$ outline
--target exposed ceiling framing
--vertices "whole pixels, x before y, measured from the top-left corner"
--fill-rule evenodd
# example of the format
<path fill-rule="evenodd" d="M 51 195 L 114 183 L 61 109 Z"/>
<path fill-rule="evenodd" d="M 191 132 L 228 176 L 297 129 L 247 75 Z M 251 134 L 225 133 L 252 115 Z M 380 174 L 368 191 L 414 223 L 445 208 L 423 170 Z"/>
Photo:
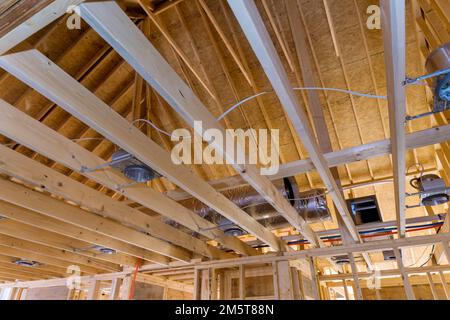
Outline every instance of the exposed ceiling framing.
<path fill-rule="evenodd" d="M 39 3 L 31 0 L 21 2 L 7 1 L 0 9 L 0 73 L 0 270 L 0 282 L 22 281 L 53 285 L 68 275 L 66 270 L 73 264 L 81 265 L 82 276 L 93 285 L 88 291 L 92 295 L 101 280 L 128 279 L 134 267 L 140 270 L 138 281 L 160 285 L 196 295 L 203 270 L 240 264 L 238 276 L 244 288 L 246 265 L 271 262 L 276 273 L 290 273 L 288 260 L 307 260 L 310 274 L 330 269 L 343 272 L 328 259 L 338 255 L 349 255 L 348 273 L 343 278 L 319 276 L 321 282 L 353 281 L 355 299 L 363 299 L 361 278 L 380 260 L 379 250 L 394 249 L 397 262 L 395 273 L 401 275 L 407 299 L 417 299 L 408 274 L 424 261 L 426 268 L 443 268 L 450 254 L 448 234 L 449 214 L 439 231 L 431 228 L 408 233 L 408 220 L 443 213 L 449 206 L 410 208 L 408 179 L 422 173 L 408 170 L 419 162 L 425 172 L 437 173 L 450 185 L 450 128 L 447 113 L 406 123 L 406 116 L 430 111 L 431 91 L 423 86 L 404 87 L 406 74 L 424 74 L 424 59 L 434 48 L 450 40 L 446 1 L 437 0 L 411 1 L 380 0 L 382 30 L 367 30 L 364 22 L 367 5 L 365 0 L 325 1 L 291 0 L 150 1 L 144 0 L 108 1 L 58 0 Z M 164 134 L 180 127 L 200 135 L 210 128 L 227 135 L 226 128 L 280 129 L 280 170 L 273 176 L 262 176 L 257 165 L 175 165 L 171 159 L 172 140 Z M 377 195 L 384 222 L 396 221 L 398 236 L 390 235 L 380 242 L 363 239 L 347 205 L 347 199 Z M 325 189 L 332 220 L 309 224 L 275 186 L 275 181 L 292 177 L 301 191 Z M 290 227 L 271 230 L 221 192 L 245 186 L 253 188 Z M 106 164 L 117 149 L 125 150 L 163 176 L 150 182 L 136 185 L 115 169 L 89 170 Z M 194 198 L 248 233 L 239 237 L 227 236 L 220 224 L 184 205 Z M 66 29 L 67 8 L 72 5 L 83 20 L 81 31 Z M 235 154 L 206 135 L 200 146 L 210 145 L 231 164 Z M 246 97 L 263 93 L 244 103 L 219 122 L 216 118 Z M 322 234 L 340 229 L 342 241 L 323 242 Z M 348 90 L 344 92 L 294 90 L 293 87 L 328 87 Z M 34 268 L 27 268 L 14 263 L 20 258 L 41 263 Z M 423 248 L 433 247 L 434 260 L 423 261 Z M 375 94 L 379 99 L 353 96 L 349 90 Z M 288 296 L 282 280 L 276 290 L 278 297 Z M 189 275 L 172 273 L 178 267 L 189 268 Z M 288 237 L 303 239 L 301 244 L 286 244 Z M 245 157 L 246 143 L 237 146 L 237 152 Z M 139 117 L 153 125 L 134 125 Z M 114 250 L 113 255 L 102 254 L 98 248 Z M 248 142 L 258 147 L 258 140 L 252 135 Z M 427 279 L 433 285 L 433 277 L 428 272 Z M 194 124 L 202 120 L 202 129 Z"/>

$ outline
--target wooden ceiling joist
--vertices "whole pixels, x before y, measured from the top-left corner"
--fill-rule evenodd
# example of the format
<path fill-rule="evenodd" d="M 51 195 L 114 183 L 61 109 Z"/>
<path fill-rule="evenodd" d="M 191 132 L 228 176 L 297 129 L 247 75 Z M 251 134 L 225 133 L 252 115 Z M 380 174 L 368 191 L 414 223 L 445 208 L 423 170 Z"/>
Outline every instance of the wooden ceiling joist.
<path fill-rule="evenodd" d="M 111 270 L 110 268 L 106 268 L 102 263 L 98 263 L 94 260 L 79 255 L 71 252 L 63 251 L 56 249 L 37 244 L 24 240 L 12 237 L 0 233 L 0 245 L 5 246 L 12 248 L 17 248 L 22 250 L 29 251 L 44 255 L 44 256 L 53 257 L 78 265 L 89 266 L 97 269 L 111 272 L 112 271 L 119 271 L 118 268 L 115 270 Z"/>
<path fill-rule="evenodd" d="M 394 176 L 395 198 L 396 213 L 398 224 L 399 236 L 404 238 L 406 229 L 405 219 L 406 219 L 405 207 L 406 181 L 406 145 L 405 130 L 406 108 L 406 95 L 404 83 L 406 76 L 406 15 L 405 0 L 399 0 L 395 1 L 387 0 L 381 0 L 382 24 L 384 47 L 389 113 L 390 133 Z"/>
<path fill-rule="evenodd" d="M 127 262 L 118 259 L 116 260 L 110 258 L 118 255 L 105 255 L 93 249 L 95 245 L 76 239 L 74 239 L 41 229 L 33 225 L 29 225 L 10 219 L 3 219 L 0 223 L 0 233 L 12 237 L 21 239 L 33 243 L 58 250 L 62 253 L 74 253 L 87 259 L 86 262 L 93 261 L 99 268 L 110 271 L 110 272 L 119 271 L 119 265 L 128 265 L 132 266 L 136 261 Z"/>
<path fill-rule="evenodd" d="M 0 201 L 0 211 L 2 216 L 21 223 L 74 239 L 78 239 L 93 244 L 116 250 L 127 254 L 131 256 L 113 255 L 104 256 L 100 255 L 97 258 L 124 265 L 135 265 L 141 259 L 146 259 L 147 255 L 146 251 L 142 249 L 85 229 L 80 228 L 70 224 L 54 219 L 6 202 Z M 67 243 L 59 237 L 55 239 L 47 234 L 42 232 L 42 241 L 50 243 L 52 246 L 66 250 L 67 245 L 71 246 L 70 250 L 87 248 L 86 247 L 71 243 Z M 41 231 L 33 228 L 29 231 Z M 21 227 L 25 232 L 29 232 L 22 226 Z"/>
<path fill-rule="evenodd" d="M 127 61 L 131 64 L 134 68 L 180 115 L 199 134 L 203 136 L 203 130 L 216 129 L 223 133 L 224 137 L 228 135 L 200 100 L 125 14 L 115 2 L 105 2 L 101 3 L 87 3 L 80 6 L 81 16 Z M 212 145 L 218 153 L 228 160 L 239 174 L 256 190 L 292 225 L 314 245 L 318 245 L 318 240 L 311 228 L 307 225 L 305 221 L 267 178 L 259 174 L 256 166 L 235 164 L 234 151 L 228 150 L 215 140 Z M 204 194 L 196 193 L 192 185 L 185 190 L 193 193 L 193 195 L 207 204 L 223 215 L 275 249 L 280 250 L 279 241 L 274 239 L 272 235 L 254 220 L 240 210 L 239 216 L 230 216 L 230 212 L 213 206 L 211 202 L 205 202 Z M 201 129 L 194 125 L 196 121 L 201 121 L 203 128 Z M 238 152 L 244 153 L 244 146 L 238 145 Z M 207 191 L 211 193 L 216 191 Z"/>
<path fill-rule="evenodd" d="M 310 156 L 311 160 L 323 181 L 332 198 L 335 205 L 351 235 L 355 239 L 359 239 L 359 235 L 349 212 L 344 198 L 331 172 L 320 148 L 315 138 L 306 114 L 303 109 L 299 106 L 297 97 L 291 85 L 286 72 L 266 28 L 254 1 L 229 0 L 228 2 L 248 39 L 255 53 L 263 67 L 289 118 L 296 130 L 298 136 L 302 141 Z"/>
<path fill-rule="evenodd" d="M 37 253 L 26 250 L 15 248 L 8 247 L 6 246 L 0 245 L 0 254 L 15 257 L 22 259 L 39 262 L 39 263 L 58 267 L 66 269 L 74 265 L 72 264 L 74 263 L 52 257 L 47 256 Z M 80 268 L 82 272 L 89 274 L 93 274 L 102 273 L 101 269 L 94 268 L 90 266 L 81 265 Z"/>
<path fill-rule="evenodd" d="M 128 228 L 117 223 L 71 205 L 20 185 L 6 180 L 0 180 L 0 187 L 3 191 L 0 196 L 1 200 L 20 206 L 77 226 L 83 228 L 106 235 L 129 244 L 148 250 L 152 255 L 151 261 L 162 263 L 168 262 L 165 256 L 182 261 L 190 261 L 192 257 L 190 252 L 181 248 L 171 245 L 163 241 L 144 234 L 133 229 Z"/>
<path fill-rule="evenodd" d="M 174 164 L 169 153 L 138 130 L 97 97 L 39 52 L 33 50 L 0 57 L 0 65 L 9 72 L 14 75 L 76 117 L 90 126 L 111 141 L 160 173 L 184 189 L 190 192 L 200 200 L 218 212 L 260 239 L 277 251 L 284 247 L 277 237 L 220 193 L 216 192 L 209 184 L 194 174 L 187 167 Z M 82 171 L 81 166 L 86 166 L 90 163 L 83 162 L 78 164 L 78 171 Z M 124 188 L 123 194 L 127 195 L 127 190 L 140 190 L 136 188 Z M 154 190 L 155 197 L 166 198 Z M 135 27 L 125 14 L 128 23 Z M 150 188 L 146 188 L 147 192 L 152 192 Z M 124 14 L 118 6 L 119 13 Z M 101 7 L 103 13 L 108 12 Z M 107 14 L 110 20 L 112 16 Z M 117 189 L 117 185 L 112 189 Z M 101 3 L 92 3 L 98 5 Z"/>
<path fill-rule="evenodd" d="M 159 220 L 137 210 L 129 207 L 125 203 L 114 200 L 100 192 L 92 189 L 85 185 L 67 177 L 23 155 L 3 146 L 0 146 L 0 171 L 8 175 L 62 197 L 75 203 L 81 207 L 86 208 L 100 215 L 110 218 L 135 229 L 148 233 L 153 236 L 185 248 L 189 250 L 207 257 L 217 259 L 223 258 L 232 256 L 216 248 L 208 245 L 204 242 L 165 224 Z"/>
<path fill-rule="evenodd" d="M 127 185 L 131 182 L 121 175 L 111 170 L 103 170 L 91 172 L 82 172 L 82 166 L 94 168 L 104 163 L 104 161 L 82 147 L 52 130 L 8 104 L 0 101 L 0 113 L 6 115 L 0 119 L 8 119 L 1 127 L 2 134 L 53 160 L 58 162 L 113 190 L 122 185 Z M 146 207 L 155 211 L 181 224 L 214 240 L 239 253 L 246 255 L 255 255 L 256 251 L 236 238 L 226 237 L 222 231 L 215 229 L 215 225 L 202 218 L 196 214 L 152 188 L 128 188 L 121 190 L 122 194 Z M 146 227 L 147 222 L 139 215 L 136 222 L 145 224 L 139 226 L 150 232 L 152 226 Z M 20 129 L 20 124 L 25 125 L 30 131 Z M 94 205 L 93 210 L 99 210 L 99 206 Z M 55 186 L 62 192 L 62 187 Z M 86 203 L 89 208 L 93 204 Z M 130 223 L 129 219 L 123 222 Z M 120 219 L 124 219 L 123 215 Z"/>

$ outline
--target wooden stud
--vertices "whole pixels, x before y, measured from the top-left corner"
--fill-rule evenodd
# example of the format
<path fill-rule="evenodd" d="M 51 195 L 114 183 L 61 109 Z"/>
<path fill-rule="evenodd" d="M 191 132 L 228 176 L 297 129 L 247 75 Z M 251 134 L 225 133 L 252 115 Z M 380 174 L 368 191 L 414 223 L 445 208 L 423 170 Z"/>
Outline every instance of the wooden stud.
<path fill-rule="evenodd" d="M 210 273 L 210 269 L 205 269 L 201 271 L 201 287 L 200 300 L 211 300 L 211 284 Z"/>
<path fill-rule="evenodd" d="M 404 284 L 404 287 L 406 294 L 408 300 L 416 300 L 415 295 L 413 289 L 413 288 L 410 283 L 408 274 L 405 271 L 404 265 L 403 263 L 401 251 L 397 248 L 393 248 L 394 251 L 398 267 Z"/>
<path fill-rule="evenodd" d="M 194 271 L 194 293 L 193 300 L 200 300 L 201 296 L 201 289 L 202 291 L 201 282 L 201 277 L 202 273 L 199 269 L 195 268 Z"/>
<path fill-rule="evenodd" d="M 246 290 L 245 271 L 245 267 L 244 265 L 240 265 L 239 268 L 239 300 L 245 300 L 246 296 Z"/>
<path fill-rule="evenodd" d="M 317 277 L 314 259 L 314 257 L 310 257 L 308 260 L 310 268 L 311 280 L 311 284 L 312 288 L 313 296 L 315 300 L 320 300 L 319 290 Z"/>
<path fill-rule="evenodd" d="M 112 281 L 111 289 L 109 297 L 109 300 L 118 300 L 120 296 L 120 290 L 122 283 L 122 279 L 120 278 L 114 278 Z"/>
<path fill-rule="evenodd" d="M 97 300 L 99 295 L 100 285 L 101 284 L 100 281 L 94 280 L 92 280 L 89 285 L 87 296 L 87 300 Z"/>
<path fill-rule="evenodd" d="M 346 300 L 350 300 L 350 297 L 346 281 L 347 280 L 343 279 L 342 282 L 344 290 L 345 298 Z"/>
<path fill-rule="evenodd" d="M 437 292 L 436 287 L 434 283 L 433 278 L 431 273 L 428 272 L 426 273 L 428 282 L 433 296 L 434 301 L 435 300 L 439 300 L 439 297 Z"/>
<path fill-rule="evenodd" d="M 442 286 L 447 300 L 450 300 L 450 290 L 448 285 L 446 281 L 444 273 L 442 271 L 438 271 L 441 283 Z"/>
<path fill-rule="evenodd" d="M 349 253 L 348 255 L 349 257 L 351 269 L 352 271 L 353 281 L 355 289 L 355 294 L 356 300 L 363 300 L 363 296 L 360 284 L 358 275 L 358 271 L 353 254 L 354 253 Z"/>

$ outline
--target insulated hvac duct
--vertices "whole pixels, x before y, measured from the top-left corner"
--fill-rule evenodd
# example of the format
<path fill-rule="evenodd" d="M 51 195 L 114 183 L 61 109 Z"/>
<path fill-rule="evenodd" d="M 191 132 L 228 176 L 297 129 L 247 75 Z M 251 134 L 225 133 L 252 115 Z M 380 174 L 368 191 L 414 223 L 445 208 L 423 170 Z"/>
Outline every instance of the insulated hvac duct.
<path fill-rule="evenodd" d="M 325 201 L 324 190 L 314 190 L 303 193 L 299 193 L 297 185 L 293 179 L 286 178 L 272 182 L 278 190 L 307 222 L 316 222 L 320 220 L 327 220 L 331 218 Z M 251 186 L 247 186 L 229 190 L 223 193 L 226 197 L 239 207 L 264 225 L 269 228 L 276 228 L 285 226 L 286 222 L 282 216 L 258 193 Z M 188 199 L 179 203 L 188 208 L 204 218 L 209 220 L 218 225 L 227 235 L 234 236 L 238 236 L 246 233 L 237 226 L 217 213 L 215 211 L 196 199 Z"/>
<path fill-rule="evenodd" d="M 435 99 L 434 106 L 434 112 L 441 112 L 450 109 L 450 71 L 441 75 L 436 78 L 432 78 L 428 79 L 428 83 L 430 87 L 434 88 Z M 450 70 L 450 42 L 438 48 L 431 53 L 427 59 L 425 66 L 429 73 L 434 73 L 443 70 Z"/>

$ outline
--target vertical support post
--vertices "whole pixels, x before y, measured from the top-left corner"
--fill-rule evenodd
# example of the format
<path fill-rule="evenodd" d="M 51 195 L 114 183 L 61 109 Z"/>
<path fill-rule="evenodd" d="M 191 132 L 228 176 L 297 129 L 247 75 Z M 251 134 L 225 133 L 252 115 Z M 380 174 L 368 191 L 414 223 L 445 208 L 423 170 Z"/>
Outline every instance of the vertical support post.
<path fill-rule="evenodd" d="M 400 248 L 393 248 L 395 255 L 398 267 L 400 271 L 401 275 L 403 281 L 406 294 L 408 300 L 416 300 L 414 292 L 409 280 L 409 278 L 405 270 L 402 258 L 402 255 L 399 249 Z"/>
<path fill-rule="evenodd" d="M 347 285 L 345 278 L 344 280 L 343 278 L 342 283 L 343 281 L 344 292 L 346 300 L 350 300 L 350 298 Z"/>
<path fill-rule="evenodd" d="M 225 300 L 226 285 L 225 282 L 225 274 L 223 270 L 221 271 L 220 271 L 218 275 L 219 279 L 219 300 Z"/>
<path fill-rule="evenodd" d="M 278 296 L 279 300 L 292 300 L 294 297 L 292 287 L 293 289 L 292 283 L 292 279 L 291 277 L 289 261 L 280 261 L 276 262 L 277 268 L 277 274 L 278 292 Z"/>
<path fill-rule="evenodd" d="M 87 296 L 87 300 L 97 300 L 99 292 L 100 286 L 100 281 L 92 280 L 91 279 L 89 286 Z"/>
<path fill-rule="evenodd" d="M 241 300 L 245 300 L 246 295 L 246 291 L 245 274 L 245 267 L 244 265 L 240 265 L 239 268 L 239 299 Z"/>
<path fill-rule="evenodd" d="M 363 300 L 363 296 L 360 284 L 358 275 L 358 271 L 353 254 L 352 253 L 348 253 L 349 258 L 350 262 L 351 269 L 355 287 L 356 290 L 355 295 L 356 300 Z"/>
<path fill-rule="evenodd" d="M 446 297 L 447 300 L 450 300 L 450 290 L 446 281 L 446 279 L 444 273 L 441 271 L 439 271 L 439 274 L 442 286 L 444 290 Z"/>
<path fill-rule="evenodd" d="M 291 267 L 291 274 L 292 278 L 293 290 L 294 300 L 303 300 L 303 295 L 301 289 L 299 271 L 296 267 Z"/>
<path fill-rule="evenodd" d="M 433 280 L 431 273 L 428 272 L 426 273 L 428 281 L 433 297 L 434 300 L 439 300 L 439 297 L 435 286 Z"/>
<path fill-rule="evenodd" d="M 218 290 L 218 284 L 217 277 L 217 273 L 215 268 L 212 268 L 211 271 L 211 300 L 217 300 L 218 298 L 218 294 L 217 296 Z"/>
<path fill-rule="evenodd" d="M 196 300 L 200 300 L 201 294 L 201 272 L 199 269 L 195 268 L 194 271 L 194 292 L 193 299 Z"/>
<path fill-rule="evenodd" d="M 71 288 L 73 289 L 69 289 L 66 297 L 66 300 L 73 300 L 75 292 L 75 289 Z"/>
<path fill-rule="evenodd" d="M 118 300 L 120 296 L 120 288 L 122 283 L 122 279 L 120 278 L 114 278 L 112 281 L 111 291 L 110 293 L 109 300 Z"/>
<path fill-rule="evenodd" d="M 383 300 L 381 296 L 381 293 L 379 289 L 375 289 L 376 297 L 377 300 Z"/>
<path fill-rule="evenodd" d="M 131 275 L 127 275 L 123 280 L 122 285 L 120 291 L 120 300 L 129 300 L 129 297 L 131 289 L 132 281 L 132 277 Z"/>
<path fill-rule="evenodd" d="M 278 267 L 276 262 L 274 262 L 272 263 L 273 275 L 273 280 L 274 294 L 274 298 L 275 300 L 279 300 L 280 299 L 279 294 L 278 274 Z"/>
<path fill-rule="evenodd" d="M 443 241 L 442 244 L 443 249 L 445 256 L 447 260 L 447 263 L 450 264 L 450 251 L 449 242 L 447 241 Z"/>
<path fill-rule="evenodd" d="M 200 296 L 201 300 L 209 300 L 211 299 L 211 295 L 210 276 L 210 269 L 205 269 L 201 271 L 201 292 Z"/>
<path fill-rule="evenodd" d="M 315 300 L 320 300 L 319 290 L 317 277 L 316 272 L 315 264 L 314 261 L 314 257 L 311 257 L 307 260 L 309 260 L 310 269 L 311 277 L 311 284 L 312 288 L 313 296 Z"/>
<path fill-rule="evenodd" d="M 16 295 L 18 291 L 18 288 L 16 287 L 12 287 L 14 288 L 11 288 L 8 299 L 6 300 L 15 300 Z"/>

